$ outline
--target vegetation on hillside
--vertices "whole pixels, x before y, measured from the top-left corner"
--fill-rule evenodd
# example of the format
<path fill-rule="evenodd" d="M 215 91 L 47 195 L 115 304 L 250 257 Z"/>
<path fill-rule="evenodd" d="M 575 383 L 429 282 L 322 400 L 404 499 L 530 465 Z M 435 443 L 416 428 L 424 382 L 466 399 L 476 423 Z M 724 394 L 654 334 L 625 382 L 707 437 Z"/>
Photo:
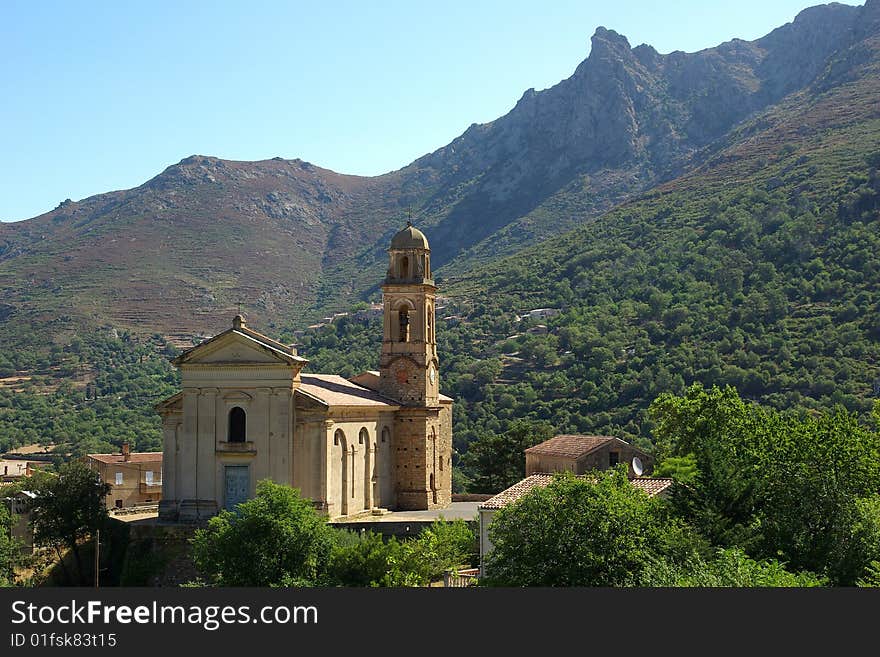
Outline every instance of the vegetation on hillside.
<path fill-rule="evenodd" d="M 175 393 L 179 386 L 179 376 L 167 359 L 175 350 L 156 336 L 148 340 L 139 340 L 127 332 L 117 336 L 104 332 L 73 337 L 65 344 L 53 344 L 48 351 L 22 340 L 0 355 L 0 377 L 6 377 L 8 384 L 0 388 L 0 452 L 28 444 L 55 444 L 54 452 L 76 456 L 88 453 L 115 452 L 126 441 L 137 451 L 161 451 L 160 419 L 152 407 L 158 401 Z"/>
<path fill-rule="evenodd" d="M 747 398 L 781 409 L 821 410 L 839 405 L 865 418 L 880 385 L 880 154 L 854 158 L 849 146 L 812 159 L 785 148 L 747 183 L 709 194 L 705 188 L 682 185 L 612 212 L 603 220 L 443 287 L 453 298 L 437 322 L 442 390 L 456 399 L 454 445 L 459 454 L 510 430 L 516 422 L 548 423 L 559 432 L 616 434 L 650 450 L 652 422 L 646 411 L 652 399 L 665 392 L 682 393 L 693 383 L 734 386 Z M 311 359 L 310 370 L 349 373 L 376 367 L 382 327 L 345 318 L 302 337 L 301 352 Z M 542 307 L 556 308 L 562 312 L 546 319 L 517 319 L 527 310 Z M 464 474 L 480 480 L 490 474 L 471 460 Z M 875 136 L 861 146 L 877 145 Z"/>

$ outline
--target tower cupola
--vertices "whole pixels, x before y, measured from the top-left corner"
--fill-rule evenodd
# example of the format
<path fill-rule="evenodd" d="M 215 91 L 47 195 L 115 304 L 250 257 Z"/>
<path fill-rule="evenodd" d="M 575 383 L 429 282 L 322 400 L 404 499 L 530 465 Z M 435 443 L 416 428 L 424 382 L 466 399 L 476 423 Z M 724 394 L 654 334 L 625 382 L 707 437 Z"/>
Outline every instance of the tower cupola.
<path fill-rule="evenodd" d="M 405 283 L 412 284 L 433 283 L 430 267 L 430 250 L 428 241 L 424 234 L 408 221 L 406 227 L 400 231 L 392 238 L 389 253 L 389 266 L 386 277 L 386 284 L 398 284 Z"/>

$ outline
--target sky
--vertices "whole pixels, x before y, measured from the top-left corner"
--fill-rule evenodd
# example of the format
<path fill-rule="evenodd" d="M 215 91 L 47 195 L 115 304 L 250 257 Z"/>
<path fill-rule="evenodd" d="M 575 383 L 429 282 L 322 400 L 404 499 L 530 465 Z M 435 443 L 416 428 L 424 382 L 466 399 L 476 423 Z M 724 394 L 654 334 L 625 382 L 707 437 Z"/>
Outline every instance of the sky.
<path fill-rule="evenodd" d="M 0 215 L 0 221 L 22 220 L 53 209 L 64 199 L 79 200 L 98 193 L 136 187 L 187 156 L 197 154 L 236 160 L 299 158 L 345 174 L 376 175 L 397 169 L 453 140 L 473 123 L 488 122 L 508 112 L 527 88 L 545 89 L 570 76 L 589 52 L 591 36 L 598 25 L 625 34 L 632 46 L 648 42 L 660 52 L 703 50 L 733 38 L 754 39 L 792 20 L 811 0 L 602 0 L 446 0 L 439 2 L 385 0 L 363 1 L 160 0 L 92 1 L 0 0 Z"/>

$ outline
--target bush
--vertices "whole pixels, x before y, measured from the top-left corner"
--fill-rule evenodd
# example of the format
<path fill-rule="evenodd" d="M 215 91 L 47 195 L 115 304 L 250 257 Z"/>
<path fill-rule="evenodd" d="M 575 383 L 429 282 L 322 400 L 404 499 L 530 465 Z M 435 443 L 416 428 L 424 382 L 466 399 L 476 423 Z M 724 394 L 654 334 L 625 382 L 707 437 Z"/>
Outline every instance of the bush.
<path fill-rule="evenodd" d="M 256 497 L 239 505 L 234 512 L 224 511 L 209 520 L 207 528 L 197 530 L 192 541 L 193 561 L 207 583 L 220 586 L 272 586 L 313 585 L 327 570 L 336 536 L 323 517 L 319 516 L 310 501 L 302 497 L 297 489 L 264 480 L 258 483 Z"/>

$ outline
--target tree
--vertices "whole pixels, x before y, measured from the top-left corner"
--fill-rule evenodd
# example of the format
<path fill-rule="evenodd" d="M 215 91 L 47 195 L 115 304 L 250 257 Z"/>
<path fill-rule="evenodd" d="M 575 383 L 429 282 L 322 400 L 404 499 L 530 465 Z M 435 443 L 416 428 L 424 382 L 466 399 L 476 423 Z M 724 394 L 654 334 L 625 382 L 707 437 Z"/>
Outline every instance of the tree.
<path fill-rule="evenodd" d="M 717 546 L 737 546 L 760 558 L 783 558 L 791 569 L 814 571 L 838 584 L 853 585 L 873 560 L 880 558 L 880 462 L 880 434 L 860 424 L 856 417 L 842 409 L 815 417 L 776 412 L 742 400 L 733 388 L 707 390 L 696 384 L 683 396 L 661 395 L 651 407 L 651 416 L 657 423 L 656 435 L 663 454 L 683 457 L 691 453 L 698 471 L 689 486 L 679 488 L 674 497 L 677 509 Z"/>
<path fill-rule="evenodd" d="M 700 542 L 685 526 L 670 515 L 668 507 L 663 501 L 649 497 L 629 483 L 625 465 L 614 470 L 594 473 L 591 480 L 576 478 L 569 473 L 556 475 L 548 486 L 534 489 L 515 502 L 497 511 L 488 530 L 493 547 L 487 558 L 485 584 L 505 586 L 638 586 L 643 571 L 658 558 L 679 561 L 692 554 Z"/>
<path fill-rule="evenodd" d="M 499 492 L 521 480 L 525 473 L 525 463 L 524 450 L 552 437 L 554 433 L 553 427 L 547 423 L 518 420 L 512 424 L 502 435 L 486 432 L 471 443 L 461 461 L 469 472 L 473 473 L 470 489 L 478 492 L 491 493 Z"/>
<path fill-rule="evenodd" d="M 677 564 L 661 559 L 654 560 L 643 572 L 641 585 L 655 587 L 812 587 L 825 585 L 825 581 L 808 572 L 793 573 L 788 571 L 783 564 L 775 560 L 756 561 L 738 548 L 718 549 L 713 559 L 706 559 L 697 554 L 682 564 Z"/>
<path fill-rule="evenodd" d="M 5 504 L 0 504 L 0 587 L 12 586 L 15 581 L 15 569 L 21 560 L 21 553 L 19 545 L 15 540 L 11 538 L 11 530 L 13 519 L 8 509 Z"/>
<path fill-rule="evenodd" d="M 318 514 L 309 500 L 302 497 L 297 489 L 265 480 L 258 482 L 256 497 L 238 505 L 234 512 L 225 510 L 208 521 L 207 528 L 197 530 L 191 542 L 193 562 L 209 584 L 220 586 L 269 586 L 314 585 L 327 570 L 335 540 L 334 533 L 324 518 Z"/>
<path fill-rule="evenodd" d="M 422 531 L 416 538 L 400 541 L 392 537 L 385 541 L 379 534 L 370 532 L 357 536 L 343 531 L 339 532 L 339 542 L 334 548 L 327 582 L 334 585 L 349 586 L 425 586 L 437 579 L 448 569 L 453 569 L 470 562 L 477 552 L 477 539 L 473 530 L 462 519 L 451 522 L 438 520 Z"/>
<path fill-rule="evenodd" d="M 48 474 L 36 477 L 34 490 L 36 494 L 32 515 L 35 544 L 43 546 L 49 546 L 55 549 L 62 569 L 69 583 L 83 585 L 88 584 L 80 552 L 80 544 L 94 535 L 95 531 L 106 526 L 108 519 L 105 498 L 110 489 L 109 485 L 102 482 L 96 473 L 81 461 L 72 461 L 60 466 L 56 477 Z M 68 548 L 73 557 L 77 573 L 71 573 L 66 565 L 62 548 Z"/>

